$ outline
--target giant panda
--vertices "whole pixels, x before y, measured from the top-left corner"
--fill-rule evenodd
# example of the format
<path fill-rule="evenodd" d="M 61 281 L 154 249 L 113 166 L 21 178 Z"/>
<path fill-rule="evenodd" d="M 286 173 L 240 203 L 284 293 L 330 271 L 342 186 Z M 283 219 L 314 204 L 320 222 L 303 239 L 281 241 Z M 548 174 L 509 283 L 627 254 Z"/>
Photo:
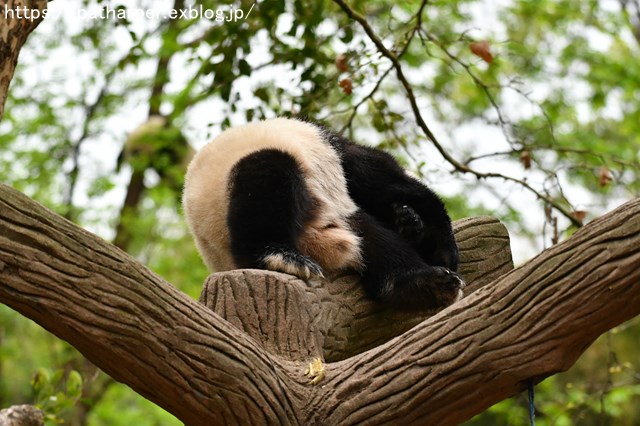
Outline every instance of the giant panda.
<path fill-rule="evenodd" d="M 255 268 L 284 272 L 307 280 L 348 271 L 358 273 L 366 295 L 384 305 L 401 309 L 436 309 L 451 304 L 460 297 L 464 282 L 457 273 L 458 251 L 449 216 L 442 201 L 429 188 L 405 172 L 389 154 L 373 148 L 358 145 L 316 123 L 288 118 L 276 118 L 228 129 L 202 148 L 188 165 L 183 196 L 183 206 L 187 222 L 201 256 L 211 271 L 223 271 L 241 268 Z"/>

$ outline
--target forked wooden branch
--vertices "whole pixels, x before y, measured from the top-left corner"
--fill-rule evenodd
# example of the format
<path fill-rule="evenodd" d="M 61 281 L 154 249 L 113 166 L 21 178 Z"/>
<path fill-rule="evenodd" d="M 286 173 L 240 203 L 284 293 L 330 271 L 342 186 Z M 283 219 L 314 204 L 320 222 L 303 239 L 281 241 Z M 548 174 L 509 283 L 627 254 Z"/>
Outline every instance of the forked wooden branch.
<path fill-rule="evenodd" d="M 380 346 L 326 366 L 326 379 L 313 387 L 304 376 L 304 363 L 273 354 L 272 350 L 283 345 L 265 346 L 209 309 L 185 296 L 125 253 L 49 211 L 11 188 L 0 185 L 0 300 L 72 344 L 107 373 L 168 410 L 189 425 L 214 424 L 282 424 L 325 425 L 376 424 L 393 421 L 403 424 L 456 424 L 521 389 L 528 378 L 538 380 L 569 367 L 579 355 L 600 333 L 640 313 L 640 200 L 634 200 L 582 228 L 567 241 L 549 249 L 530 262 L 483 286 L 457 303 Z M 336 360 L 351 350 L 346 344 L 333 352 Z M 293 329 L 308 325 L 291 323 Z"/>
<path fill-rule="evenodd" d="M 238 270 L 212 274 L 205 283 L 200 299 L 208 307 L 261 343 L 272 352 L 291 360 L 306 361 L 317 356 L 329 362 L 341 360 L 375 347 L 408 330 L 433 314 L 433 312 L 404 312 L 383 308 L 366 298 L 356 276 L 344 276 L 320 282 L 306 283 L 290 275 L 259 270 Z M 465 290 L 467 294 L 507 272 L 513 268 L 508 232 L 497 219 L 489 217 L 478 217 L 460 220 L 454 223 L 454 230 L 461 254 L 460 272 L 467 282 Z"/>

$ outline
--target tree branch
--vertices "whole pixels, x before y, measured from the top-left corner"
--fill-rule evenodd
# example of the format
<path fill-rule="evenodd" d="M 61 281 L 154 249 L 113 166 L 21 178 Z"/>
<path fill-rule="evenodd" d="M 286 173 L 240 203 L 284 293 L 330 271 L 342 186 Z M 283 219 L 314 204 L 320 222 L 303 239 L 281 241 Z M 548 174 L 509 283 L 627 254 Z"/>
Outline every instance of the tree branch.
<path fill-rule="evenodd" d="M 171 43 L 175 43 L 179 34 L 179 19 L 175 17 L 170 17 L 166 24 L 167 28 L 162 47 L 158 56 L 156 71 L 153 80 L 149 102 L 148 118 L 161 114 L 160 108 L 163 100 L 165 88 L 169 80 L 169 65 L 176 51 L 167 47 Z M 124 251 L 129 247 L 133 239 L 132 227 L 130 221 L 137 213 L 142 196 L 146 189 L 144 178 L 145 171 L 133 169 L 124 200 L 116 227 L 116 233 L 113 243 Z M 173 10 L 182 10 L 184 5 L 184 0 L 174 0 Z"/>
<path fill-rule="evenodd" d="M 386 344 L 355 357 L 331 365 L 324 387 L 328 392 L 314 395 L 309 405 L 312 416 L 309 423 L 342 424 L 381 423 L 395 421 L 404 424 L 424 424 L 455 425 L 467 420 L 495 403 L 524 389 L 526 381 L 531 378 L 537 383 L 546 377 L 569 368 L 583 351 L 602 333 L 640 313 L 640 199 L 636 199 L 584 227 L 568 240 L 547 250 L 528 263 L 486 286 Z"/>
<path fill-rule="evenodd" d="M 428 126 L 422 115 L 412 86 L 405 75 L 398 56 L 388 49 L 369 24 L 365 17 L 355 11 L 344 0 L 334 0 L 350 18 L 359 23 L 362 28 L 381 54 L 391 62 L 396 71 L 396 76 L 404 88 L 417 124 L 426 136 L 441 155 L 458 172 L 471 174 L 480 179 L 497 178 L 516 183 L 529 191 L 538 198 L 554 208 L 569 220 L 574 226 L 579 227 L 583 225 L 572 213 L 549 196 L 537 190 L 525 180 L 515 178 L 511 176 L 496 172 L 480 172 L 457 160 L 445 149 Z M 485 91 L 493 105 L 497 107 L 486 86 Z M 470 74 L 476 83 L 479 81 L 474 74 Z M 434 41 L 433 37 L 429 35 L 429 40 Z M 451 55 L 445 50 L 445 54 Z"/>
<path fill-rule="evenodd" d="M 437 139 L 424 120 L 420 112 L 419 107 L 411 85 L 404 74 L 402 66 L 397 56 L 386 47 L 365 18 L 350 7 L 342 0 L 334 0 L 343 10 L 349 17 L 359 23 L 369 38 L 374 44 L 380 53 L 391 62 L 396 71 L 396 76 L 403 86 L 406 92 L 417 123 L 427 137 L 446 161 L 453 165 L 455 169 L 463 172 L 471 170 L 468 167 L 460 163 L 447 152 Z"/>
<path fill-rule="evenodd" d="M 75 347 L 106 372 L 177 416 L 187 424 L 377 424 L 392 420 L 406 424 L 458 424 L 496 402 L 521 390 L 530 376 L 536 381 L 569 367 L 586 347 L 602 332 L 640 313 L 640 198 L 583 227 L 567 241 L 549 249 L 524 266 L 490 282 L 457 303 L 380 346 L 326 366 L 326 378 L 317 386 L 310 385 L 303 375 L 305 367 L 301 361 L 274 353 L 275 341 L 265 346 L 209 309 L 187 297 L 120 250 L 63 219 L 9 187 L 0 185 L 0 301 L 30 318 Z M 254 293 L 279 292 L 284 296 L 294 287 L 313 293 L 327 290 L 290 279 L 269 284 L 258 282 L 247 290 Z M 291 333 L 273 336 L 284 341 L 304 330 L 312 336 L 314 316 L 309 322 L 293 321 L 286 324 Z"/>
<path fill-rule="evenodd" d="M 108 374 L 174 414 L 187 424 L 223 424 L 227 423 L 248 424 L 257 418 L 263 423 L 296 423 L 283 370 L 266 351 L 246 335 L 229 326 L 227 322 L 170 285 L 122 251 L 49 211 L 7 186 L 0 185 L 0 301 L 22 313 L 72 345 Z M 242 406 L 241 414 L 233 411 Z"/>
<path fill-rule="evenodd" d="M 4 112 L 4 106 L 7 98 L 8 88 L 14 73 L 20 51 L 27 39 L 30 33 L 37 27 L 44 17 L 44 12 L 47 8 L 47 1 L 43 0 L 28 0 L 22 1 L 8 0 L 0 1 L 2 9 L 2 19 L 0 19 L 0 58 L 3 58 L 0 62 L 0 121 Z M 27 13 L 34 19 L 26 19 Z"/>

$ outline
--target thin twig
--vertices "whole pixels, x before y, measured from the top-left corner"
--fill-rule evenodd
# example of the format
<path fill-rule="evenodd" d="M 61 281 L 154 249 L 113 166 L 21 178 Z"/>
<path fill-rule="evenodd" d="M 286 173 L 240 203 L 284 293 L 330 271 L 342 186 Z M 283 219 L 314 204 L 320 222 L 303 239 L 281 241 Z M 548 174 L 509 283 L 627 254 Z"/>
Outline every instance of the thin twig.
<path fill-rule="evenodd" d="M 383 73 L 372 90 L 354 106 L 350 115 L 347 121 L 339 131 L 339 133 L 343 133 L 348 128 L 350 128 L 360 106 L 372 98 L 379 89 L 386 78 L 394 67 L 392 66 L 383 72 Z M 415 16 L 416 20 L 416 24 L 403 42 L 404 46 L 397 56 L 399 58 L 405 54 L 416 34 L 421 38 L 422 15 L 423 11 L 427 4 L 428 0 L 423 0 Z"/>

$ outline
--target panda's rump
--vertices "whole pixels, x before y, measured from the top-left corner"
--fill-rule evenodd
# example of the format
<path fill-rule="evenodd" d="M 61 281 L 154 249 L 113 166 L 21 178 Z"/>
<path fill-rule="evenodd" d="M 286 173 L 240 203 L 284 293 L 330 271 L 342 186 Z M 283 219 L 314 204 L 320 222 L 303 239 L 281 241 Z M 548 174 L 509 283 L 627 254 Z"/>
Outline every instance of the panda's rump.
<path fill-rule="evenodd" d="M 188 170 L 184 195 L 184 208 L 188 222 L 204 260 L 210 269 L 218 271 L 246 267 L 246 262 L 237 262 L 237 256 L 231 254 L 244 244 L 263 244 L 267 236 L 271 238 L 269 226 L 283 239 L 293 244 L 296 249 L 317 261 L 321 266 L 329 271 L 358 266 L 360 261 L 360 241 L 350 228 L 349 219 L 358 208 L 349 197 L 339 156 L 324 140 L 320 129 L 314 125 L 295 120 L 275 119 L 268 122 L 261 122 L 227 130 L 197 153 Z M 243 169 L 266 168 L 264 163 L 256 162 L 253 154 L 260 151 L 273 151 L 288 155 L 298 168 L 298 173 L 304 184 L 288 195 L 290 202 L 302 202 L 301 206 L 294 215 L 281 194 L 277 184 L 270 187 L 266 178 L 253 182 L 254 178 L 245 176 L 243 189 L 237 192 L 235 201 L 230 199 L 230 190 L 238 176 L 238 164 L 244 161 L 250 163 Z M 230 220 L 233 215 L 234 220 L 253 225 L 254 230 L 260 229 L 260 233 L 243 233 L 239 238 L 230 234 Z M 237 202 L 250 195 L 251 190 L 260 192 L 261 202 L 252 204 L 264 207 L 244 209 Z M 294 228 L 275 227 L 273 215 L 289 207 L 289 213 L 281 217 L 293 221 Z M 266 177 L 274 176 L 288 167 L 283 165 L 272 173 L 267 170 Z M 278 205 L 275 209 L 269 207 L 271 200 Z M 232 241 L 236 242 L 236 250 L 232 250 Z M 235 203 L 234 212 L 229 207 Z M 295 236 L 289 232 L 295 228 Z M 254 186 L 253 190 L 245 185 Z"/>

